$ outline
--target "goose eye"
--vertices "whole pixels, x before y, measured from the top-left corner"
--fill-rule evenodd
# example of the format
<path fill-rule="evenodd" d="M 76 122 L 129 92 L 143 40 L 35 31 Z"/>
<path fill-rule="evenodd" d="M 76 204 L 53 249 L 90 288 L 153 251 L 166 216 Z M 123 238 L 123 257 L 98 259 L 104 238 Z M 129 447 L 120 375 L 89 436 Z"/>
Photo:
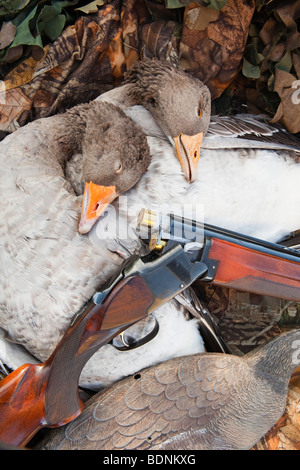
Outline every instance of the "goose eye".
<path fill-rule="evenodd" d="M 202 110 L 199 105 L 197 112 L 199 118 L 202 117 Z"/>
<path fill-rule="evenodd" d="M 155 99 L 152 97 L 148 97 L 150 98 L 146 98 L 148 99 L 146 100 L 148 104 L 153 105 L 155 104 Z"/>
<path fill-rule="evenodd" d="M 105 132 L 110 128 L 110 124 L 111 123 L 107 122 L 103 124 L 102 129 L 103 127 L 103 132 Z"/>
<path fill-rule="evenodd" d="M 123 170 L 123 166 L 122 163 L 119 163 L 119 165 L 117 169 L 116 170 L 116 174 L 120 174 Z"/>

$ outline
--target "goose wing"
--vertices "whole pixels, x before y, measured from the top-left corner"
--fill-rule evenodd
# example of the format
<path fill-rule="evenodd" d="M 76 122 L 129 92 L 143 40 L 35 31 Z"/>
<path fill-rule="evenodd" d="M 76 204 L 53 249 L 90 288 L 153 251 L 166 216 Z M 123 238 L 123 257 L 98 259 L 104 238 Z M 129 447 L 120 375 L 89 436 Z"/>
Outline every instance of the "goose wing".
<path fill-rule="evenodd" d="M 173 359 L 138 373 L 116 384 L 91 398 L 81 416 L 68 425 L 49 434 L 39 447 L 46 449 L 99 449 L 104 450 L 185 448 L 196 449 L 207 448 L 213 438 L 208 429 L 209 423 L 225 408 L 233 401 L 238 392 L 238 386 L 242 380 L 246 388 L 249 378 L 249 370 L 240 357 L 218 354 L 204 354 Z"/>
<path fill-rule="evenodd" d="M 282 150 L 290 150 L 300 154 L 300 138 L 289 133 L 281 125 L 275 126 L 270 124 L 265 116 L 242 114 L 234 116 L 212 116 L 207 134 L 203 142 L 202 148 L 218 149 L 216 148 L 252 148 Z"/>
<path fill-rule="evenodd" d="M 134 120 L 143 130 L 147 137 L 153 137 L 165 140 L 169 140 L 168 139 L 165 134 L 160 127 L 156 122 L 152 115 L 144 106 L 140 105 L 136 105 L 127 108 L 124 110 L 126 114 Z"/>

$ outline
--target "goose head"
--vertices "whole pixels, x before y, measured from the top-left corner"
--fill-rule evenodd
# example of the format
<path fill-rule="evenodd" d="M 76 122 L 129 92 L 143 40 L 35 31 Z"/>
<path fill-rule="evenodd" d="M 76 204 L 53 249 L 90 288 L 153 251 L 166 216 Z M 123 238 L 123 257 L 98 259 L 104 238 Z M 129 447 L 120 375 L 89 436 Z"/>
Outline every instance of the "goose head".
<path fill-rule="evenodd" d="M 106 208 L 114 199 L 134 186 L 145 172 L 150 162 L 150 153 L 146 137 L 139 127 L 120 109 L 109 103 L 94 102 L 78 106 L 67 112 L 69 122 L 73 123 L 72 129 L 77 143 L 75 152 L 66 164 L 66 176 L 78 195 L 84 193 L 81 217 L 78 231 L 82 234 L 87 233 Z"/>
<path fill-rule="evenodd" d="M 133 65 L 125 75 L 124 84 L 128 86 L 127 92 L 131 100 L 131 104 L 141 104 L 150 111 L 155 120 L 175 147 L 177 155 L 186 178 L 190 182 L 195 180 L 200 154 L 201 142 L 209 127 L 211 108 L 211 97 L 208 88 L 199 80 L 174 67 L 171 62 L 145 59 Z"/>

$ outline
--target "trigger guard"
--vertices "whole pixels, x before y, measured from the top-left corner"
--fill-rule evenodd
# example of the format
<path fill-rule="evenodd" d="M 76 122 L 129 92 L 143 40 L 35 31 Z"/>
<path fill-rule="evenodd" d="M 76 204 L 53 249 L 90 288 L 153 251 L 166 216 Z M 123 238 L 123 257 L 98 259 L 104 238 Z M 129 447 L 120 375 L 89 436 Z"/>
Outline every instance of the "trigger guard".
<path fill-rule="evenodd" d="M 124 346 L 119 346 L 115 345 L 112 341 L 110 343 L 114 348 L 120 351 L 127 351 L 138 348 L 138 347 L 142 346 L 152 340 L 157 334 L 159 330 L 159 324 L 156 318 L 154 317 L 153 317 L 155 321 L 154 327 L 150 333 L 141 339 L 134 342 L 128 345 L 124 340 L 122 334 L 120 335 L 124 344 Z"/>

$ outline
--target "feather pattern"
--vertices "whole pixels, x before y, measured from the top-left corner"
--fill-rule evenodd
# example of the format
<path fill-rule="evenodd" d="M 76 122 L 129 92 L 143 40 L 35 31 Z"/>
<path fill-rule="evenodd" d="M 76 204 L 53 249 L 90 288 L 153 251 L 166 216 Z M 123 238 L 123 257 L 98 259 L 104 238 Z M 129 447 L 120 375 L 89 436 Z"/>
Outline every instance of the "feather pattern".
<path fill-rule="evenodd" d="M 201 148 L 212 149 L 232 149 L 236 148 L 247 149 L 267 149 L 279 151 L 288 151 L 292 155 L 299 158 L 300 153 L 299 144 L 300 146 L 299 138 L 290 134 L 282 127 L 270 124 L 267 117 L 258 115 L 241 114 L 233 116 L 212 116 L 208 130 Z"/>
<path fill-rule="evenodd" d="M 294 155 L 300 155 L 300 147 L 295 148 L 293 138 L 291 145 L 272 143 L 265 142 L 265 149 L 258 140 L 257 148 L 251 145 L 252 141 L 244 140 L 237 135 L 241 119 L 239 118 L 235 133 L 229 137 L 209 134 L 213 124 L 209 127 L 208 136 L 203 139 L 196 182 L 189 184 L 185 181 L 178 162 L 174 157 L 173 148 L 169 141 L 157 136 L 157 129 L 154 136 L 148 135 L 148 143 L 153 156 L 147 172 L 136 186 L 126 194 L 128 207 L 135 207 L 135 217 L 141 207 L 160 209 L 164 212 L 172 210 L 186 213 L 187 217 L 198 212 L 206 222 L 269 241 L 276 242 L 300 227 L 300 218 L 298 209 L 300 202 L 300 192 L 298 182 L 300 175 L 300 168 Z M 141 107 L 133 107 L 129 112 L 130 116 L 150 131 L 152 117 L 149 112 Z M 248 118 L 252 127 L 245 126 L 254 137 L 252 118 Z M 268 124 L 264 131 L 268 136 L 271 134 L 272 126 Z M 224 140 L 231 140 L 231 147 L 227 150 Z M 261 123 L 257 119 L 255 133 Z M 233 127 L 237 121 L 232 118 Z"/>
<path fill-rule="evenodd" d="M 81 416 L 63 428 L 53 431 L 39 444 L 39 448 L 63 450 L 73 449 L 124 450 L 134 449 L 169 450 L 218 450 L 250 449 L 276 422 L 284 412 L 289 378 L 297 365 L 293 361 L 293 345 L 300 335 L 299 329 L 278 336 L 258 349 L 242 357 L 215 353 L 176 358 L 144 370 L 93 396 L 88 402 Z"/>

